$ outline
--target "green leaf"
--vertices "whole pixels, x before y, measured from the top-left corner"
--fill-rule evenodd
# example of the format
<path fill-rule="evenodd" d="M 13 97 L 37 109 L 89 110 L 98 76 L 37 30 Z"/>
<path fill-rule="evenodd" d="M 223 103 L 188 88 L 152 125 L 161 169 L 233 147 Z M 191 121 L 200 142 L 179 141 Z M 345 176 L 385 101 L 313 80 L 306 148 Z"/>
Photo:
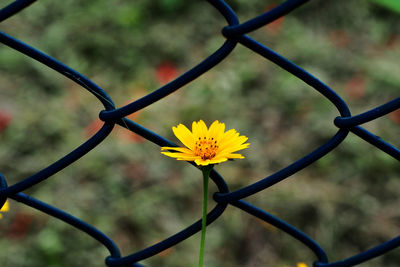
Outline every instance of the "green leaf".
<path fill-rule="evenodd" d="M 400 14 L 400 1 L 398 0 L 370 0 L 375 3 L 382 6 L 394 12 L 396 12 Z"/>

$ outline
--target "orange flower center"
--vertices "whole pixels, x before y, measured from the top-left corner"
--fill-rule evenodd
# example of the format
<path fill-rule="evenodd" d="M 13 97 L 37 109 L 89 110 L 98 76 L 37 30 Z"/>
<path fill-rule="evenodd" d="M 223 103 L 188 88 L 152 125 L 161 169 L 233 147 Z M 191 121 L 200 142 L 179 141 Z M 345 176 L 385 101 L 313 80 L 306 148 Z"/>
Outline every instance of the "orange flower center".
<path fill-rule="evenodd" d="M 204 137 L 203 138 L 199 137 L 195 144 L 195 147 L 194 152 L 196 156 L 200 156 L 202 160 L 211 159 L 216 156 L 216 152 L 218 148 L 217 141 L 212 137 L 208 138 Z"/>

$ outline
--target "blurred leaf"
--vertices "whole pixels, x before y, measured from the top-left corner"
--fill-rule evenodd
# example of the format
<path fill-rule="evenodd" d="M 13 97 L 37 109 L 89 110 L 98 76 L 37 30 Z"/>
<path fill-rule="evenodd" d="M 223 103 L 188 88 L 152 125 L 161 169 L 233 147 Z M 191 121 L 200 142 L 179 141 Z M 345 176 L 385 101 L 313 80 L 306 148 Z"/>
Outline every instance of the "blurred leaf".
<path fill-rule="evenodd" d="M 376 3 L 394 12 L 396 12 L 400 14 L 400 1 L 398 0 L 369 0 Z"/>

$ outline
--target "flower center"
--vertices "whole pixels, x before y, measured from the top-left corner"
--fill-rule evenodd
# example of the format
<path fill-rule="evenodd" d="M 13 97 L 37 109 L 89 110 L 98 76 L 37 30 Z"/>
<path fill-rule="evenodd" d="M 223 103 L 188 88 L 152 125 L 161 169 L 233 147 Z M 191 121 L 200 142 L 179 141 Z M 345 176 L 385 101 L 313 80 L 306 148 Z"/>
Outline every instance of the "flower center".
<path fill-rule="evenodd" d="M 218 146 L 217 141 L 212 137 L 208 138 L 204 137 L 203 138 L 199 137 L 195 144 L 195 147 L 194 152 L 196 156 L 200 156 L 203 160 L 210 159 L 211 159 L 215 157 Z"/>

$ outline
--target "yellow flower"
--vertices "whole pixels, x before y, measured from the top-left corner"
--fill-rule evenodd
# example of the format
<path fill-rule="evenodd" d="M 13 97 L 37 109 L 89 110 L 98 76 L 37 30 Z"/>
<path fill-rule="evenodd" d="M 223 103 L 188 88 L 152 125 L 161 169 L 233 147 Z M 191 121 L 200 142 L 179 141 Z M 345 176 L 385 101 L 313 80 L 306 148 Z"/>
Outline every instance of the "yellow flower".
<path fill-rule="evenodd" d="M 0 212 L 5 212 L 8 212 L 9 210 L 9 204 L 7 199 L 3 206 L 0 210 Z M 0 219 L 4 216 L 0 213 Z"/>
<path fill-rule="evenodd" d="M 176 151 L 174 152 L 160 152 L 164 155 L 175 158 L 178 160 L 193 161 L 198 165 L 206 166 L 206 165 L 219 163 L 229 160 L 227 159 L 244 158 L 241 154 L 232 153 L 249 147 L 250 143 L 244 143 L 249 139 L 245 136 L 241 136 L 233 129 L 225 132 L 225 124 L 221 123 L 217 120 L 212 123 L 209 130 L 203 120 L 200 121 L 192 123 L 192 131 L 182 124 L 180 124 L 176 127 L 171 127 L 175 135 L 186 147 L 162 147 L 161 150 L 165 150 Z"/>
<path fill-rule="evenodd" d="M 299 262 L 299 264 L 298 262 L 296 266 L 299 267 L 308 267 L 306 266 L 308 265 L 303 262 Z M 282 267 L 289 267 L 286 265 L 284 266 Z"/>

